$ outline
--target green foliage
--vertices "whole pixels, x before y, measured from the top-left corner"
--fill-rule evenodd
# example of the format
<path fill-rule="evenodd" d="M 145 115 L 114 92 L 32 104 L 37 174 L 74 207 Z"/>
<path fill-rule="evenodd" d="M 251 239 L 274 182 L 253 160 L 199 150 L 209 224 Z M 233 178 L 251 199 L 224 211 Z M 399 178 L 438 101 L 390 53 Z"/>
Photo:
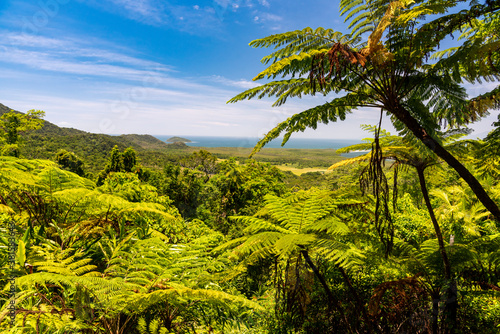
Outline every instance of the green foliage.
<path fill-rule="evenodd" d="M 435 236 L 433 228 L 427 210 L 421 209 L 415 206 L 415 205 L 409 193 L 405 193 L 402 197 L 398 199 L 398 210 L 394 215 L 394 220 L 396 235 L 396 237 L 415 246 L 419 245 L 426 240 Z"/>
<path fill-rule="evenodd" d="M 232 159 L 218 164 L 219 172 L 211 178 L 200 195 L 205 199 L 203 205 L 198 208 L 199 217 L 203 220 L 210 224 L 213 228 L 226 234 L 230 232 L 234 234 L 239 234 L 240 227 L 236 224 L 231 224 L 227 218 L 232 215 L 241 214 L 254 214 L 262 204 L 266 194 L 271 194 L 280 195 L 286 193 L 286 188 L 281 182 L 285 176 L 276 168 L 267 164 L 258 163 L 254 160 L 248 160 L 244 165 L 238 164 Z"/>
<path fill-rule="evenodd" d="M 59 169 L 54 162 L 43 160 L 35 160 L 19 159 L 11 157 L 0 157 L 0 182 L 10 187 L 20 186 L 21 187 L 35 187 L 40 190 L 49 192 L 73 188 L 92 188 L 95 186 L 93 182 L 87 179 L 82 178 L 73 173 Z"/>
<path fill-rule="evenodd" d="M 459 317 L 465 325 L 463 331 L 469 333 L 479 332 L 487 334 L 492 333 L 498 333 L 498 329 L 500 326 L 500 304 L 499 300 L 500 296 L 498 291 L 482 291 L 476 288 L 469 292 L 462 294 L 460 302 L 464 306 L 460 308 Z"/>
<path fill-rule="evenodd" d="M 499 150 L 500 144 L 500 114 L 498 121 L 492 124 L 496 127 L 481 141 L 473 142 L 472 144 L 474 155 L 473 163 L 478 172 L 485 177 L 491 177 L 498 180 L 500 176 L 500 154 Z"/>
<path fill-rule="evenodd" d="M 23 143 L 21 135 L 27 132 L 41 128 L 43 124 L 43 118 L 45 114 L 43 111 L 37 110 L 30 110 L 24 114 L 13 111 L 0 115 L 0 144 L 2 144 L 0 155 L 7 155 L 19 157 L 21 153 L 20 149 Z"/>
<path fill-rule="evenodd" d="M 55 157 L 56 161 L 61 168 L 68 170 L 80 176 L 85 176 L 84 163 L 82 159 L 72 152 L 69 152 L 65 150 L 60 150 Z"/>
<path fill-rule="evenodd" d="M 265 206 L 254 216 L 237 216 L 230 218 L 244 227 L 243 236 L 230 241 L 216 248 L 215 251 L 224 251 L 232 248 L 231 256 L 244 260 L 240 266 L 251 264 L 260 259 L 274 256 L 282 262 L 304 250 L 309 250 L 320 253 L 323 258 L 347 269 L 351 269 L 360 263 L 360 259 L 364 257 L 353 244 L 338 242 L 353 232 L 342 222 L 345 218 L 343 214 L 338 211 L 341 206 L 360 204 L 355 201 L 336 201 L 325 191 L 312 190 L 306 192 L 302 191 L 296 193 L 285 198 L 269 195 L 265 197 Z"/>
<path fill-rule="evenodd" d="M 133 172 L 137 174 L 142 180 L 147 179 L 149 173 L 141 167 L 137 163 L 136 153 L 134 149 L 130 147 L 126 149 L 123 153 L 119 150 L 118 146 L 115 145 L 111 151 L 108 160 L 108 162 L 104 168 L 99 174 L 97 180 L 97 185 L 102 185 L 106 179 L 111 173 L 124 172 Z"/>
<path fill-rule="evenodd" d="M 433 3 L 405 1 L 388 2 L 380 1 L 342 1 L 341 6 L 342 11 L 351 22 L 349 34 L 342 34 L 320 28 L 314 30 L 307 28 L 303 30 L 273 35 L 250 43 L 255 47 L 274 47 L 275 51 L 263 59 L 264 64 L 271 63 L 266 69 L 256 76 L 254 80 L 283 78 L 245 91 L 228 102 L 235 102 L 251 98 L 276 97 L 275 105 L 279 105 L 294 96 L 337 93 L 333 99 L 289 117 L 267 133 L 254 148 L 254 154 L 271 140 L 283 135 L 283 145 L 287 142 L 292 133 L 310 128 L 315 129 L 319 123 L 326 123 L 342 120 L 354 109 L 361 107 L 377 108 L 388 115 L 397 131 L 408 141 L 419 141 L 445 161 L 463 177 L 486 208 L 500 221 L 500 210 L 473 174 L 441 145 L 439 131 L 443 123 L 455 129 L 484 117 L 488 110 L 498 106 L 498 88 L 469 100 L 461 83 L 463 76 L 470 80 L 491 79 L 499 74 L 493 62 L 498 62 L 498 35 L 491 29 L 498 24 L 489 25 L 486 29 L 474 28 L 464 44 L 477 42 L 488 50 L 490 66 L 479 73 L 469 71 L 481 65 L 481 60 L 474 58 L 472 66 L 464 66 L 468 71 L 453 71 L 462 62 L 470 63 L 465 54 L 451 63 L 439 60 L 436 65 L 429 62 L 429 55 L 438 50 L 443 39 L 456 30 L 461 30 L 472 18 L 489 22 L 492 14 L 494 21 L 498 19 L 495 7 L 473 4 L 472 9 L 433 20 L 431 14 L 444 14 L 451 7 L 457 6 L 456 2 L 441 2 Z M 361 42 L 361 35 L 368 37 L 366 42 Z M 474 52 L 473 48 L 467 47 L 468 52 Z M 431 17 L 426 21 L 421 19 L 425 17 Z"/>
<path fill-rule="evenodd" d="M 498 88 L 470 99 L 465 96 L 462 81 L 492 80 L 498 78 L 498 10 L 496 3 L 476 4 L 457 12 L 457 2 L 383 2 L 342 0 L 339 6 L 350 26 L 350 34 L 311 28 L 266 37 L 250 43 L 255 47 L 275 47 L 262 61 L 269 66 L 255 78 L 273 80 L 236 96 L 230 102 L 251 98 L 276 97 L 275 106 L 288 102 L 288 98 L 316 94 L 338 94 L 324 104 L 294 115 L 267 134 L 254 151 L 283 133 L 285 143 L 293 132 L 346 118 L 352 109 L 376 106 L 388 115 L 401 136 L 397 137 L 373 127 L 366 128 L 378 134 L 375 139 L 349 149 L 375 150 L 372 154 L 344 162 L 330 175 L 307 174 L 297 182 L 270 165 L 241 158 L 248 153 L 219 149 L 206 151 L 179 145 L 174 148 L 145 136 L 104 136 L 55 127 L 49 123 L 25 137 L 39 145 L 26 145 L 30 156 L 51 157 L 62 148 L 56 159 L 66 170 L 49 161 L 0 157 L 0 332 L 33 333 L 288 333 L 497 332 L 499 321 L 500 246 L 499 227 L 483 197 L 477 201 L 460 176 L 473 186 L 466 173 L 438 147 L 460 157 L 492 201 L 499 201 L 497 130 L 481 141 L 456 141 L 464 130 L 442 133 L 442 124 L 455 128 L 476 120 L 498 105 Z M 388 183 L 398 183 L 397 196 L 387 197 L 393 221 L 394 247 L 388 254 L 376 223 L 378 202 L 376 196 L 363 196 L 357 185 L 359 175 L 374 157 L 389 164 L 379 170 Z M 10 328 L 7 315 L 9 301 L 8 222 L 14 218 L 17 225 L 17 248 L 15 259 L 18 310 L 14 328 Z M 337 152 L 327 151 L 318 161 L 299 150 L 260 151 L 259 159 L 275 163 L 332 165 L 340 159 Z M 16 154 L 23 129 L 21 118 L 5 112 L 2 151 Z M 439 45 L 450 33 L 462 34 L 453 49 L 439 51 Z M 82 157 L 92 173 L 101 170 L 97 184 L 83 177 L 82 162 Z M 310 190 L 290 192 L 284 182 Z M 443 275 L 445 253 L 451 268 L 450 275 Z M 390 166 L 398 170 L 397 175 L 386 174 Z M 441 166 L 439 156 L 453 167 Z M 138 166 L 139 158 L 152 170 Z M 453 323 L 453 304 L 459 315 Z"/>
<path fill-rule="evenodd" d="M 180 161 L 181 166 L 193 169 L 199 170 L 205 174 L 205 183 L 209 180 L 210 176 L 216 173 L 218 166 L 217 161 L 217 157 L 209 152 L 205 150 L 201 150 L 198 152 L 193 152 L 189 157 L 185 158 Z"/>
<path fill-rule="evenodd" d="M 129 147 L 123 152 L 122 157 L 123 170 L 126 172 L 132 172 L 137 163 L 136 153 L 134 149 L 130 147 Z M 115 150 L 114 148 L 111 153 L 110 161 L 110 165 L 113 166 L 113 164 L 119 164 L 117 163 L 112 161 L 117 158 L 115 156 L 114 158 Z M 115 170 L 118 171 L 120 170 Z"/>
<path fill-rule="evenodd" d="M 196 210 L 200 203 L 200 193 L 204 183 L 204 178 L 201 172 L 192 170 L 188 168 L 183 169 L 179 166 L 171 163 L 167 163 L 161 172 L 157 172 L 153 174 L 149 181 L 153 185 L 157 188 L 160 194 L 167 196 L 172 200 L 174 205 L 185 219 L 196 218 Z"/>
<path fill-rule="evenodd" d="M 27 332 L 74 332 L 92 329 L 96 332 L 128 332 L 138 327 L 138 319 L 145 317 L 171 331 L 184 332 L 196 328 L 230 328 L 241 322 L 254 321 L 255 313 L 263 311 L 261 306 L 229 291 L 225 291 L 215 283 L 212 273 L 220 270 L 224 265 L 207 255 L 221 240 L 223 236 L 212 231 L 201 222 L 195 221 L 188 225 L 183 222 L 175 208 L 169 207 L 170 200 L 157 195 L 154 188 L 141 182 L 134 173 L 111 173 L 102 187 L 97 188 L 91 182 L 72 173 L 59 170 L 52 162 L 24 160 L 4 157 L 2 161 L 2 185 L 7 187 L 2 199 L 10 206 L 5 206 L 26 232 L 23 240 L 18 241 L 17 263 L 18 309 L 22 310 L 17 316 L 14 331 L 23 328 Z M 35 196 L 31 191 L 41 191 L 37 205 L 49 205 L 57 211 L 39 212 L 38 225 L 44 216 L 47 225 L 37 226 L 25 215 L 23 202 L 12 195 L 13 188 L 23 189 L 25 196 Z M 50 188 L 43 186 L 47 168 L 54 176 Z M 0 232 L 0 243 L 7 246 L 7 233 L 4 228 Z M 8 291 L 7 271 L 2 271 L 1 284 Z M 7 330 L 8 323 L 4 317 L 0 329 Z M 8 303 L 2 303 L 2 315 L 7 309 Z M 63 181 L 62 174 L 69 178 Z"/>

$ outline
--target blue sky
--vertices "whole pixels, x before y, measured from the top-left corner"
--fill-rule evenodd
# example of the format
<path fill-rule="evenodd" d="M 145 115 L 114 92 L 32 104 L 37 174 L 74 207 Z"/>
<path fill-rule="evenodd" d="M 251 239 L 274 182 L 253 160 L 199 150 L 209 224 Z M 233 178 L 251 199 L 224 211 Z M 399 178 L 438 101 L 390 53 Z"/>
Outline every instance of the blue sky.
<path fill-rule="evenodd" d="M 227 100 L 242 91 L 257 84 L 250 80 L 265 67 L 259 61 L 269 50 L 250 48 L 247 43 L 255 39 L 290 30 L 322 26 L 346 32 L 343 20 L 338 15 L 338 1 L 231 0 L 196 1 L 129 0 L 1 0 L 0 8 L 0 103 L 20 111 L 40 109 L 45 111 L 47 120 L 61 126 L 72 127 L 91 132 L 117 134 L 130 133 L 168 135 L 199 135 L 260 137 L 277 124 L 293 114 L 325 102 L 326 97 L 311 97 L 290 100 L 283 107 L 271 108 L 272 100 L 255 100 L 226 105 Z M 367 135 L 359 128 L 360 124 L 376 124 L 378 111 L 358 110 L 342 123 L 325 125 L 295 136 L 305 138 L 362 138 Z M 488 131 L 497 113 L 475 126 L 477 135 Z M 480 93 L 489 87 L 469 86 L 471 94 Z M 392 129 L 386 119 L 385 128 Z"/>

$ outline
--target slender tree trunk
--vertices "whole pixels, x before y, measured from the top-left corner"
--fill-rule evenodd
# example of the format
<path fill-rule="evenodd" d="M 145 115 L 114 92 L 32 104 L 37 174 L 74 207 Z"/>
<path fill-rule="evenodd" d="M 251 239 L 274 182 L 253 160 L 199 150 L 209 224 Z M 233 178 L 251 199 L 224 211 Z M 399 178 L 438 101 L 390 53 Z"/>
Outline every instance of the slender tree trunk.
<path fill-rule="evenodd" d="M 439 306 L 440 296 L 439 292 L 432 294 L 432 334 L 438 334 L 438 324 Z"/>
<path fill-rule="evenodd" d="M 417 167 L 417 173 L 419 178 L 421 190 L 435 231 L 438 240 L 440 252 L 442 256 L 444 267 L 445 278 L 448 280 L 451 279 L 451 268 L 444 244 L 444 240 L 442 235 L 441 230 L 434 213 L 430 200 L 425 180 L 424 171 L 422 167 Z"/>
<path fill-rule="evenodd" d="M 347 285 L 349 289 L 353 295 L 357 305 L 358 309 L 362 312 L 368 331 L 368 333 L 372 333 L 373 331 L 372 324 L 369 317 L 365 307 L 360 298 L 349 277 L 343 268 L 339 266 L 337 266 Z"/>
<path fill-rule="evenodd" d="M 451 280 L 447 289 L 446 290 L 446 295 L 447 297 L 444 310 L 445 316 L 445 322 L 446 326 L 445 331 L 446 334 L 455 334 L 457 331 L 457 316 L 458 310 L 457 289 L 457 285 L 455 280 Z"/>
<path fill-rule="evenodd" d="M 417 167 L 417 173 L 419 177 L 420 184 L 425 203 L 426 205 L 438 239 L 439 247 L 441 253 L 444 266 L 445 277 L 450 285 L 446 290 L 446 300 L 444 314 L 445 312 L 445 333 L 452 334 L 456 332 L 457 316 L 458 303 L 457 298 L 457 288 L 455 280 L 452 279 L 451 274 L 451 267 L 447 253 L 445 248 L 444 241 L 440 228 L 431 205 L 425 180 L 424 171 L 423 167 Z M 438 296 L 437 301 L 433 296 L 433 333 L 437 333 L 437 317 L 439 298 Z"/>
<path fill-rule="evenodd" d="M 425 130 L 411 114 L 405 108 L 399 105 L 389 111 L 397 118 L 419 139 L 430 149 L 451 166 L 468 184 L 477 197 L 486 208 L 492 213 L 496 220 L 500 222 L 500 210 L 498 206 L 490 197 L 479 182 L 470 172 L 467 168 L 463 165 L 452 155 L 433 138 Z"/>
<path fill-rule="evenodd" d="M 351 333 L 353 332 L 350 326 L 350 324 L 344 313 L 340 303 L 331 291 L 325 279 L 318 269 L 312 261 L 307 251 L 308 250 L 301 250 L 301 253 L 304 258 L 306 262 L 313 271 L 315 275 L 318 279 L 322 285 L 327 295 L 329 303 L 329 308 L 335 306 L 345 323 L 347 327 Z"/>

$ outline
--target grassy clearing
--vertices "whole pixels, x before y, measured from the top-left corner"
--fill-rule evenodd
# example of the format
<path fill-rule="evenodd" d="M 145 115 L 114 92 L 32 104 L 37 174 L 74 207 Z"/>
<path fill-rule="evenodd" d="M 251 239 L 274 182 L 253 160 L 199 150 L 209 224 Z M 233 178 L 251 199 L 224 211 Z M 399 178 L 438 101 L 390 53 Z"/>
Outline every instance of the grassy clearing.
<path fill-rule="evenodd" d="M 323 171 L 333 164 L 341 160 L 345 159 L 333 149 L 297 149 L 275 148 L 265 148 L 252 157 L 258 161 L 267 162 L 279 166 L 283 166 L 283 170 L 296 170 L 295 175 L 303 169 L 311 169 L 302 171 L 301 173 L 312 171 Z M 247 159 L 253 148 L 243 148 L 221 147 L 213 148 L 189 147 L 190 152 L 198 151 L 201 149 L 206 150 L 215 155 L 221 159 L 226 159 L 230 157 L 234 157 L 240 160 Z"/>
<path fill-rule="evenodd" d="M 296 168 L 291 166 L 283 165 L 276 165 L 277 168 L 283 171 L 289 171 L 298 176 L 299 176 L 305 173 L 312 172 L 314 172 L 327 173 L 332 171 L 328 171 L 326 168 L 317 168 L 313 167 L 305 168 Z"/>

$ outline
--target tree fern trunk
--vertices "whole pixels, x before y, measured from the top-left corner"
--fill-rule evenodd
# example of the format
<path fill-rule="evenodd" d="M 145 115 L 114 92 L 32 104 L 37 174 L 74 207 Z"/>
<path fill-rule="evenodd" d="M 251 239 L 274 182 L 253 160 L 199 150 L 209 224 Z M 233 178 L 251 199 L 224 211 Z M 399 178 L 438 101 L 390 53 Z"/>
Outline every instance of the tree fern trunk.
<path fill-rule="evenodd" d="M 443 260 L 445 277 L 447 280 L 451 279 L 451 268 L 444 244 L 444 240 L 442 235 L 441 230 L 434 213 L 432 206 L 430 202 L 428 191 L 426 187 L 426 183 L 424 173 L 424 169 L 417 167 L 417 173 L 419 178 L 421 189 L 424 199 L 426 205 L 437 237 L 439 245 L 440 252 Z"/>
<path fill-rule="evenodd" d="M 446 300 L 444 312 L 445 314 L 445 322 L 446 326 L 445 331 L 446 334 L 453 334 L 457 333 L 457 314 L 458 310 L 457 289 L 456 280 L 451 280 L 449 287 L 446 290 Z"/>
<path fill-rule="evenodd" d="M 439 306 L 439 300 L 440 302 L 439 292 L 434 292 L 432 295 L 432 334 L 438 334 L 438 324 Z"/>
<path fill-rule="evenodd" d="M 493 215 L 496 220 L 500 222 L 500 210 L 498 206 L 490 197 L 479 182 L 466 167 L 459 162 L 454 156 L 443 147 L 433 138 L 425 130 L 411 114 L 402 106 L 399 105 L 389 111 L 397 118 L 419 139 L 430 149 L 446 162 L 464 179 L 481 202 Z"/>
<path fill-rule="evenodd" d="M 446 300 L 444 312 L 445 314 L 445 333 L 452 334 L 456 332 L 457 316 L 458 303 L 457 300 L 457 289 L 456 282 L 451 277 L 451 267 L 447 253 L 445 248 L 444 241 L 440 228 L 431 205 L 425 181 L 424 170 L 421 168 L 417 167 L 417 171 L 424 200 L 428 210 L 438 239 L 439 247 L 441 253 L 444 266 L 445 277 L 450 285 L 446 290 Z M 438 310 L 433 299 L 433 333 L 437 333 L 437 314 Z"/>
<path fill-rule="evenodd" d="M 343 268 L 339 266 L 337 266 L 346 284 L 353 295 L 357 306 L 358 307 L 358 311 L 361 311 L 367 327 L 368 333 L 372 333 L 373 331 L 372 324 L 368 315 L 366 308 L 353 285 L 352 284 L 349 277 Z"/>
<path fill-rule="evenodd" d="M 343 311 L 341 304 L 333 294 L 330 289 L 325 279 L 318 269 L 314 264 L 311 259 L 307 251 L 308 250 L 301 250 L 301 253 L 307 263 L 313 271 L 315 275 L 318 279 L 326 292 L 329 304 L 329 310 L 333 306 L 335 306 L 338 312 L 339 312 L 349 331 L 349 332 L 353 333 L 350 324 Z"/>

